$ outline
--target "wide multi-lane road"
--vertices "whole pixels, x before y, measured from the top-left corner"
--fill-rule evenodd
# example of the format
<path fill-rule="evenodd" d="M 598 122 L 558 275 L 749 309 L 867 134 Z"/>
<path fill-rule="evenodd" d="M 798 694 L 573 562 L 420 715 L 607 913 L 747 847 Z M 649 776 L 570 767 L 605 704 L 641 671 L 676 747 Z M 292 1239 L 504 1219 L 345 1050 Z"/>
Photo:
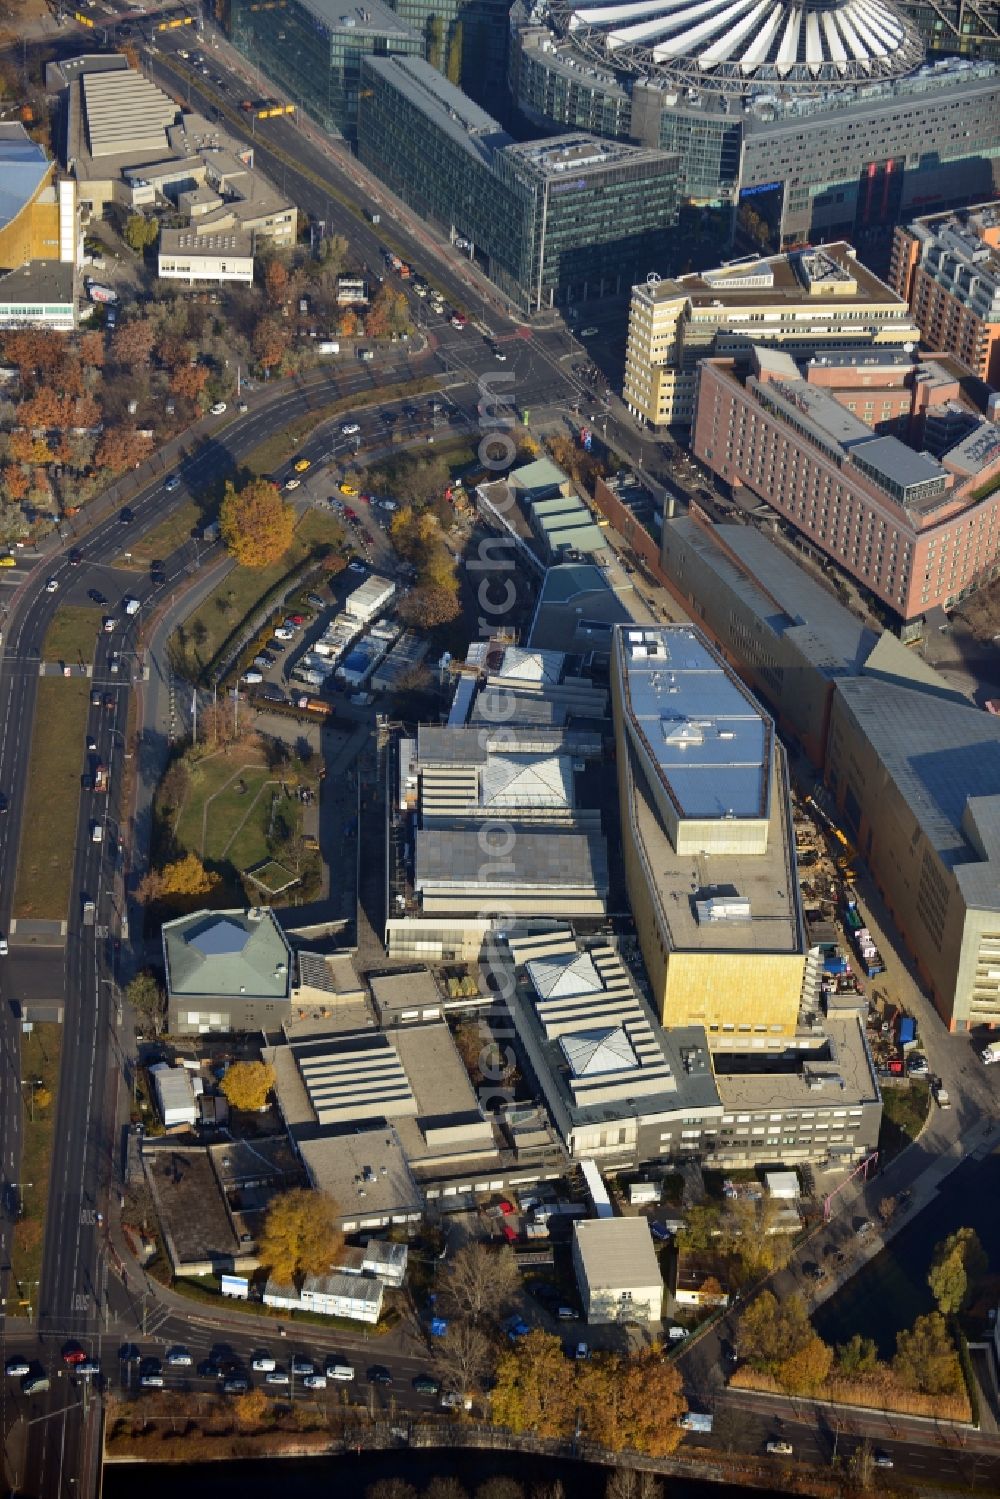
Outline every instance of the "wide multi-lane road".
<path fill-rule="evenodd" d="M 2 1266 L 7 1267 L 20 1172 L 20 1029 L 23 1018 L 63 1012 L 63 1055 L 40 1287 L 27 1288 L 37 1318 L 32 1354 L 50 1375 L 51 1388 L 26 1402 L 9 1395 L 7 1450 L 18 1455 L 16 1470 L 22 1492 L 61 1495 L 68 1474 L 83 1482 L 91 1449 L 82 1387 L 62 1372 L 61 1349 L 68 1339 L 90 1340 L 101 1334 L 106 1318 L 128 1310 L 128 1298 L 108 1268 L 104 1221 L 115 1186 L 116 1105 L 119 1070 L 131 1050 L 116 1005 L 125 862 L 135 878 L 146 851 L 130 847 L 130 809 L 122 804 L 129 694 L 144 662 L 140 623 L 190 581 L 194 547 L 188 542 L 164 560 L 163 583 L 114 565 L 137 535 L 162 520 L 172 506 L 235 468 L 254 446 L 304 411 L 346 395 L 360 408 L 378 401 L 378 385 L 408 379 L 416 362 L 403 357 L 384 363 L 375 375 L 362 365 L 251 393 L 249 413 L 206 423 L 205 440 L 176 470 L 183 483 L 167 492 L 166 481 L 175 470 L 166 464 L 119 509 L 43 558 L 27 556 L 6 591 L 0 699 L 0 788 L 9 809 L 0 819 L 0 931 L 9 932 L 32 737 L 49 729 L 33 720 L 45 634 L 59 605 L 104 599 L 101 609 L 117 621 L 113 633 L 97 635 L 86 736 L 96 749 L 80 744 L 81 775 L 95 757 L 109 768 L 110 794 L 82 793 L 74 839 L 72 894 L 64 932 L 16 924 L 9 957 L 0 960 L 2 1071 L 0 1075 L 0 1126 L 3 1142 Z M 21 1298 L 3 1268 L 3 1292 L 8 1313 Z M 155 759 L 140 752 L 137 775 L 155 774 Z M 96 901 L 94 925 L 82 924 L 83 898 Z M 139 600 L 139 614 L 127 617 L 121 604 L 126 594 Z M 376 437 L 378 426 L 369 415 L 362 428 L 366 443 Z M 105 828 L 100 844 L 91 837 L 95 820 Z M 321 435 L 308 444 L 324 447 Z"/>

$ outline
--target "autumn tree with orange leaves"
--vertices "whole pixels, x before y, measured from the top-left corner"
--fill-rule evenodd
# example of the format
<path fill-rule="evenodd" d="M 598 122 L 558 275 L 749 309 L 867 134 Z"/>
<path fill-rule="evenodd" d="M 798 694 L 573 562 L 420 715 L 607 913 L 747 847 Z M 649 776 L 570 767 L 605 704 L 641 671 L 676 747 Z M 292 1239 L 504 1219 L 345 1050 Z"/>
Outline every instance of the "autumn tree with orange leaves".
<path fill-rule="evenodd" d="M 223 542 L 239 565 L 257 568 L 268 566 L 283 556 L 291 544 L 295 523 L 295 513 L 291 505 L 284 501 L 275 485 L 266 479 L 255 479 L 238 491 L 228 481 L 220 512 L 220 524 Z"/>

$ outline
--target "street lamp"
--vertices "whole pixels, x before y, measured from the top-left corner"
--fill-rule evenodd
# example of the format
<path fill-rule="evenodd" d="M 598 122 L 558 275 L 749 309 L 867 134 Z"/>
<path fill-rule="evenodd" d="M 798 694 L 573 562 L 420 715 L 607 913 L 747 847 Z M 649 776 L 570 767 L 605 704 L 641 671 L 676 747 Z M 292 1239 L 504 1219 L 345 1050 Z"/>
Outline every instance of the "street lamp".
<path fill-rule="evenodd" d="M 21 1079 L 21 1089 L 28 1087 L 31 1089 L 29 1096 L 30 1102 L 30 1118 L 32 1123 L 34 1122 L 33 1105 L 34 1103 L 35 1089 L 43 1085 L 43 1081 L 40 1077 L 27 1080 Z"/>

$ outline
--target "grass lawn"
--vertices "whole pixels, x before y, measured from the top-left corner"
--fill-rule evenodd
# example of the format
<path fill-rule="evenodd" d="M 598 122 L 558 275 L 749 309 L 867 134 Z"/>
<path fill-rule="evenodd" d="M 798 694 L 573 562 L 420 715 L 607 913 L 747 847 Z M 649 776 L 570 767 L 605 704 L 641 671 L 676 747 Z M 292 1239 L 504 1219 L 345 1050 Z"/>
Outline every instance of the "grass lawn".
<path fill-rule="evenodd" d="M 267 568 L 234 567 L 186 621 L 177 638 L 181 643 L 179 661 L 191 672 L 201 672 L 212 660 L 229 635 L 247 615 L 251 614 L 265 594 L 306 559 L 315 546 L 339 544 L 344 538 L 343 528 L 332 514 L 311 508 L 305 511 L 296 528 L 291 546 L 280 560 Z"/>
<path fill-rule="evenodd" d="M 47 662 L 64 662 L 70 665 L 81 661 L 88 663 L 93 660 L 96 640 L 102 625 L 102 612 L 100 608 L 90 606 L 64 605 L 58 608 L 51 621 L 44 640 L 42 658 Z"/>
<path fill-rule="evenodd" d="M 64 919 L 67 914 L 73 874 L 73 853 L 76 840 L 84 754 L 84 740 L 89 711 L 90 682 L 82 678 L 47 677 L 39 679 L 26 801 L 24 813 L 13 907 L 15 917 Z"/>
<path fill-rule="evenodd" d="M 18 1302 L 31 1298 L 33 1307 L 37 1307 L 37 1287 L 31 1284 L 39 1280 L 44 1239 L 44 1224 L 49 1185 L 62 1035 L 62 1027 L 57 1024 L 35 1024 L 33 1030 L 21 1036 L 21 1074 L 25 1082 L 41 1079 L 41 1086 L 35 1088 L 34 1116 L 32 1120 L 31 1086 L 22 1089 L 22 1116 L 21 1201 L 23 1213 L 15 1228 L 10 1256 L 13 1281 L 16 1285 Z"/>
<path fill-rule="evenodd" d="M 187 498 L 179 504 L 173 513 L 135 541 L 130 547 L 128 557 L 123 554 L 116 560 L 114 566 L 136 570 L 146 570 L 153 559 L 164 559 L 190 538 L 191 531 L 202 522 L 206 513 L 206 504 L 192 498 Z"/>
<path fill-rule="evenodd" d="M 930 1089 L 928 1083 L 915 1079 L 904 1087 L 883 1087 L 883 1115 L 879 1143 L 883 1161 L 897 1154 L 917 1136 L 926 1118 L 930 1104 Z"/>
<path fill-rule="evenodd" d="M 238 750 L 232 757 L 221 755 L 203 760 L 197 769 L 175 829 L 176 840 L 185 850 L 195 852 L 210 867 L 219 870 L 237 893 L 241 892 L 240 872 L 268 858 L 267 838 L 270 827 L 273 796 L 279 785 L 265 764 L 247 763 L 247 750 Z M 286 821 L 297 830 L 301 823 L 301 805 L 297 800 L 282 797 L 280 805 Z"/>

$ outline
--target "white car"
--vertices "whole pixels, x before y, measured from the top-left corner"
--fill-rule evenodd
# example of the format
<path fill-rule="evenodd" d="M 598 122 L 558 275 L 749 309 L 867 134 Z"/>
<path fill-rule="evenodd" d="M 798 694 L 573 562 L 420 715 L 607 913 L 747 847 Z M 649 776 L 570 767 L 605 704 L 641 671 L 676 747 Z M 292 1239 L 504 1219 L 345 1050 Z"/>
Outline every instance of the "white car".
<path fill-rule="evenodd" d="M 227 404 L 222 401 L 216 401 L 210 409 L 212 415 L 218 416 L 224 414 L 227 409 Z"/>
<path fill-rule="evenodd" d="M 595 326 L 591 326 L 581 330 L 580 337 L 583 338 L 587 338 L 595 336 L 599 333 L 599 329 Z"/>
<path fill-rule="evenodd" d="M 144 1375 L 140 1378 L 140 1386 L 143 1388 L 164 1388 L 164 1382 L 163 1375 L 152 1373 Z"/>
<path fill-rule="evenodd" d="M 295 633 L 293 629 L 285 625 L 280 625 L 274 628 L 274 636 L 276 640 L 287 642 L 294 639 Z"/>
<path fill-rule="evenodd" d="M 46 584 L 46 592 L 51 593 L 58 591 L 59 585 L 58 579 L 54 578 L 49 578 Z"/>
<path fill-rule="evenodd" d="M 261 1354 L 254 1357 L 251 1364 L 252 1370 L 265 1373 L 273 1373 L 277 1367 L 276 1360 L 268 1354 Z"/>
<path fill-rule="evenodd" d="M 258 670 L 250 669 L 243 674 L 243 681 L 249 685 L 256 685 L 263 682 L 263 678 L 262 673 Z"/>
<path fill-rule="evenodd" d="M 317 1374 L 315 1373 L 304 1376 L 303 1381 L 304 1388 L 312 1390 L 325 1390 L 327 1387 L 327 1380 L 325 1374 Z"/>
<path fill-rule="evenodd" d="M 265 1381 L 266 1385 L 287 1387 L 290 1381 L 287 1371 L 276 1369 L 266 1374 Z"/>
<path fill-rule="evenodd" d="M 361 431 L 359 423 L 351 422 L 343 425 L 341 430 L 343 436 L 352 436 L 357 434 Z"/>
<path fill-rule="evenodd" d="M 283 486 L 286 491 L 293 491 L 300 487 L 300 479 L 293 477 L 287 480 Z"/>
<path fill-rule="evenodd" d="M 766 1447 L 766 1452 L 770 1455 L 791 1456 L 793 1453 L 793 1448 L 791 1444 L 783 1440 L 772 1440 L 767 1442 Z"/>
<path fill-rule="evenodd" d="M 179 488 L 181 481 L 178 475 L 173 475 L 166 480 L 164 488 L 166 492 L 171 493 L 175 491 Z"/>
<path fill-rule="evenodd" d="M 191 1367 L 193 1361 L 190 1353 L 186 1348 L 178 1347 L 169 1351 L 166 1355 L 166 1362 L 169 1367 Z"/>
<path fill-rule="evenodd" d="M 8 955 L 9 950 L 7 937 L 3 936 L 0 936 L 0 956 L 4 956 Z"/>
<path fill-rule="evenodd" d="M 5 1372 L 8 1377 L 22 1377 L 30 1373 L 30 1365 L 22 1358 L 15 1357 L 7 1361 L 5 1368 Z"/>

